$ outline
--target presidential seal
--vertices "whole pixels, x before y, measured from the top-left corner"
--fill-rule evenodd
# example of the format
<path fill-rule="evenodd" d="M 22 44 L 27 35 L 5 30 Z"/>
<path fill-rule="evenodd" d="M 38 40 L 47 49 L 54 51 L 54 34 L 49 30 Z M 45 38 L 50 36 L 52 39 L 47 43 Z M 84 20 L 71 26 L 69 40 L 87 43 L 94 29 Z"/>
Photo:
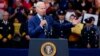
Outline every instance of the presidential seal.
<path fill-rule="evenodd" d="M 56 45 L 55 47 L 54 43 L 50 42 L 46 42 L 42 44 L 41 49 L 41 54 L 44 56 L 55 56 L 56 52 Z"/>

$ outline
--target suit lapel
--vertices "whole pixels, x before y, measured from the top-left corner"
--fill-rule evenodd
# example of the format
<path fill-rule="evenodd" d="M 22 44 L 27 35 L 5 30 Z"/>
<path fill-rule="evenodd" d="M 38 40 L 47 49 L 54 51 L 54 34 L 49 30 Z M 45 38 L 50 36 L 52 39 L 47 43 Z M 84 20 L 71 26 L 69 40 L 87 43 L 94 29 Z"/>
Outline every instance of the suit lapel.
<path fill-rule="evenodd" d="M 38 24 L 39 25 L 41 21 L 40 20 L 38 16 L 36 15 L 35 17 L 36 21 L 35 19 L 36 24 Z"/>

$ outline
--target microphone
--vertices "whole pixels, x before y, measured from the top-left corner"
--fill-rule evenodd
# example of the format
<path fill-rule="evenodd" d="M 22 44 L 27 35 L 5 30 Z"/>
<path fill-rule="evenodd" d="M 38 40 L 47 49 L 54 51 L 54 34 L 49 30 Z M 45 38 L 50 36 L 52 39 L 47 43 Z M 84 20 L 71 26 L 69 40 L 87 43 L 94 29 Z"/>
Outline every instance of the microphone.
<path fill-rule="evenodd" d="M 46 16 L 44 15 L 43 15 L 43 19 L 44 21 Z"/>
<path fill-rule="evenodd" d="M 46 26 L 47 25 L 46 23 L 43 27 L 45 34 L 46 35 L 47 35 L 47 31 Z M 46 16 L 44 14 L 43 19 L 44 20 L 46 20 Z"/>
<path fill-rule="evenodd" d="M 44 14 L 43 19 L 44 20 L 46 20 L 46 16 Z M 45 28 L 46 28 L 47 23 L 42 27 Z"/>

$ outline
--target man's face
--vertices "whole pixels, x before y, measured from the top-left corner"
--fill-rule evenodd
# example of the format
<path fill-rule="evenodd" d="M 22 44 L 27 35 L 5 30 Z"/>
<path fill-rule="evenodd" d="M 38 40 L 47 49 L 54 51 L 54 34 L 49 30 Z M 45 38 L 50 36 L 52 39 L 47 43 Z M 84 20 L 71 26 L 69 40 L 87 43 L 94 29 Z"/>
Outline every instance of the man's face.
<path fill-rule="evenodd" d="M 8 20 L 9 16 L 9 14 L 8 13 L 4 13 L 3 16 L 3 20 Z"/>
<path fill-rule="evenodd" d="M 15 2 L 17 7 L 20 7 L 22 5 L 20 0 L 16 0 L 16 2 Z"/>
<path fill-rule="evenodd" d="M 36 9 L 37 13 L 41 15 L 42 16 L 46 14 L 46 7 L 44 3 L 40 4 Z"/>
<path fill-rule="evenodd" d="M 58 15 L 59 19 L 60 20 L 64 20 L 65 19 L 65 15 Z"/>

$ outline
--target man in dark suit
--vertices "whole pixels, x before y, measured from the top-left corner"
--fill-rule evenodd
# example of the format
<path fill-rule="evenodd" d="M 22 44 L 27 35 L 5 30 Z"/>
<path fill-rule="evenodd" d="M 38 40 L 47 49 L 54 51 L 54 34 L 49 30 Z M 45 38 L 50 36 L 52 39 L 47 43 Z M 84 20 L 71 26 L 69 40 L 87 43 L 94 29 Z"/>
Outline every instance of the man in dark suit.
<path fill-rule="evenodd" d="M 95 18 L 94 17 L 90 17 L 86 19 L 85 18 L 85 23 L 81 32 L 81 37 L 82 43 L 81 44 L 83 48 L 98 48 L 99 44 L 98 45 L 99 41 L 99 31 L 97 26 L 95 24 L 94 26 Z"/>
<path fill-rule="evenodd" d="M 59 9 L 57 12 L 57 19 L 54 21 L 53 26 L 53 37 L 56 38 L 68 38 L 71 33 L 71 28 L 75 26 L 73 25 L 76 25 L 78 22 L 79 21 L 75 19 L 71 21 L 73 22 L 72 23 L 66 20 L 65 19 L 65 14 L 66 14 L 65 10 L 63 10 Z"/>
<path fill-rule="evenodd" d="M 71 23 L 65 20 L 65 16 L 66 12 L 63 10 L 58 10 L 57 13 L 57 17 L 55 18 L 58 18 L 54 21 L 53 26 L 53 36 L 56 38 L 66 38 L 70 35 L 71 31 L 71 27 L 75 26 Z"/>
<path fill-rule="evenodd" d="M 53 23 L 52 18 L 52 17 L 46 15 L 46 8 L 47 10 L 45 3 L 43 2 L 37 2 L 36 6 L 36 10 L 37 14 L 31 18 L 28 22 L 28 32 L 31 38 L 45 38 L 49 37 L 50 29 L 52 25 L 52 21 Z"/>
<path fill-rule="evenodd" d="M 0 39 L 1 45 L 0 46 L 3 47 L 12 47 L 10 46 L 13 35 L 14 31 L 13 33 L 14 29 L 13 31 L 13 25 L 8 21 L 9 15 L 9 13 L 5 11 L 3 15 L 3 19 L 0 23 Z"/>

